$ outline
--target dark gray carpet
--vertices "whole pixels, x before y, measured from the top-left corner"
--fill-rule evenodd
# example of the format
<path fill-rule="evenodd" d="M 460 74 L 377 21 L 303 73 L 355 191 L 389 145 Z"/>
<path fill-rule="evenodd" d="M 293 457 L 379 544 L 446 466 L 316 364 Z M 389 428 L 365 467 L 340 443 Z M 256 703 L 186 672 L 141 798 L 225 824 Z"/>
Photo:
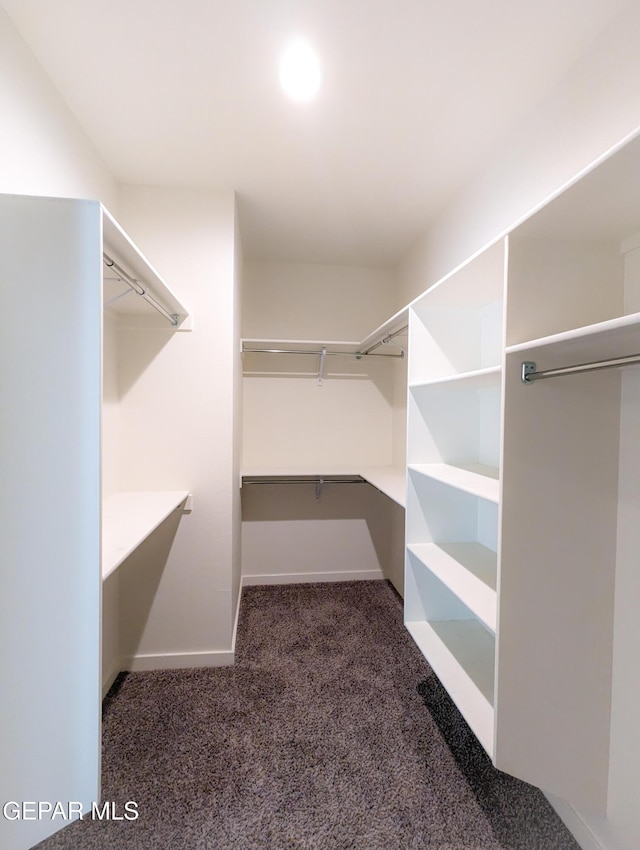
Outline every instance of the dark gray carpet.
<path fill-rule="evenodd" d="M 243 592 L 235 668 L 122 674 L 105 701 L 103 736 L 103 798 L 122 805 L 136 800 L 141 817 L 135 821 L 81 821 L 39 845 L 44 850 L 328 850 L 580 850 L 539 791 L 494 770 L 402 625 L 401 601 L 386 581 L 248 588 Z"/>

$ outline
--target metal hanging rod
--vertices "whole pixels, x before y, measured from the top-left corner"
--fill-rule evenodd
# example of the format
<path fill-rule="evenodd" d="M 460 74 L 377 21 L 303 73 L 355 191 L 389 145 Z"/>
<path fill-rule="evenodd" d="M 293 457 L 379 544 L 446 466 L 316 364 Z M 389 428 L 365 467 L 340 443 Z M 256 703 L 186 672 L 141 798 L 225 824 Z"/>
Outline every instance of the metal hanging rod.
<path fill-rule="evenodd" d="M 538 380 L 566 375 L 596 371 L 605 369 L 620 368 L 629 365 L 634 365 L 640 363 L 640 353 L 627 356 L 596 361 L 565 367 L 538 371 L 536 367 L 536 363 L 532 361 L 523 361 L 521 371 L 521 379 L 523 383 L 528 384 Z"/>
<path fill-rule="evenodd" d="M 368 483 L 365 479 L 360 476 L 347 477 L 347 476 L 336 477 L 330 476 L 316 476 L 270 477 L 266 476 L 258 477 L 243 476 L 243 485 L 264 484 L 315 484 L 315 499 L 319 502 L 321 497 L 323 486 L 330 484 L 364 484 Z"/>
<path fill-rule="evenodd" d="M 266 484 L 361 484 L 369 483 L 365 479 L 360 476 L 346 477 L 319 476 L 294 476 L 290 477 L 282 476 L 242 476 L 243 485 Z"/>
<path fill-rule="evenodd" d="M 301 350 L 279 349 L 255 348 L 247 348 L 243 344 L 242 353 L 261 353 L 278 354 L 301 355 L 311 355 L 319 357 L 323 355 L 326 356 L 343 356 L 360 358 L 365 356 L 369 356 L 369 352 L 346 352 L 325 350 Z M 404 351 L 398 354 L 390 354 L 370 355 L 377 357 L 404 358 Z"/>
<path fill-rule="evenodd" d="M 177 326 L 179 322 L 179 316 L 175 314 L 170 314 L 148 291 L 139 281 L 134 278 L 120 266 L 105 252 L 103 252 L 103 261 L 107 267 L 114 270 L 120 279 L 122 279 L 130 288 L 133 291 L 140 296 L 165 318 L 169 321 L 172 326 Z"/>
<path fill-rule="evenodd" d="M 367 356 L 373 351 L 383 345 L 388 343 L 396 337 L 405 334 L 408 329 L 408 325 L 405 325 L 398 330 L 387 335 L 378 342 L 371 346 L 362 353 L 363 356 Z M 402 352 L 400 356 L 404 356 L 404 352 Z M 395 356 L 393 355 L 384 355 L 387 356 Z"/>

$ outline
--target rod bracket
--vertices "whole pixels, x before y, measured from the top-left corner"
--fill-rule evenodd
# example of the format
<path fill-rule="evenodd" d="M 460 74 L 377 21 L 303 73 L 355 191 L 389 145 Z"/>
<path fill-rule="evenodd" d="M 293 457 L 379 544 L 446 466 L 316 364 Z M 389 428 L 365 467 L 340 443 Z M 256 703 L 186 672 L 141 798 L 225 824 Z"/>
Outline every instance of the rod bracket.
<path fill-rule="evenodd" d="M 325 361 L 327 353 L 326 346 L 323 346 L 320 354 L 320 358 L 318 376 L 317 380 L 319 386 L 322 386 L 324 378 Z"/>
<path fill-rule="evenodd" d="M 315 491 L 315 495 L 316 501 L 320 501 L 322 490 L 324 483 L 324 479 L 321 477 L 319 477 L 316 483 Z"/>
<path fill-rule="evenodd" d="M 528 384 L 532 383 L 532 376 L 536 371 L 536 363 L 532 361 L 523 361 L 521 369 L 521 379 L 524 384 Z"/>

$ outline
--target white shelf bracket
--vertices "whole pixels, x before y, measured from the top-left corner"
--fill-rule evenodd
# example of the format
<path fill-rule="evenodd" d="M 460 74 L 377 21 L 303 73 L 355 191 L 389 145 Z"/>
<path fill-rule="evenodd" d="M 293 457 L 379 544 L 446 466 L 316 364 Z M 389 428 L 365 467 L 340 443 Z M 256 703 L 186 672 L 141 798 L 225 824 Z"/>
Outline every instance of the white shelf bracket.
<path fill-rule="evenodd" d="M 324 479 L 321 476 L 316 483 L 315 491 L 315 495 L 316 501 L 320 501 L 322 490 L 324 483 Z"/>
<path fill-rule="evenodd" d="M 326 351 L 326 346 L 323 346 L 320 354 L 320 358 L 318 376 L 318 386 L 322 386 L 324 378 L 325 361 L 327 352 Z"/>

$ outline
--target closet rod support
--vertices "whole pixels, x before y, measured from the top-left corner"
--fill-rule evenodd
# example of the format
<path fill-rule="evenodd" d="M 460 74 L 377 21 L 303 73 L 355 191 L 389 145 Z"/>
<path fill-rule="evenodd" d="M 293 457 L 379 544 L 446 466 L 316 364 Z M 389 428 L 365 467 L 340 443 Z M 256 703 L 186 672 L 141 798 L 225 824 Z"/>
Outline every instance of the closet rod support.
<path fill-rule="evenodd" d="M 521 369 L 521 381 L 526 384 L 539 380 L 573 374 L 577 374 L 640 364 L 640 353 L 631 355 L 574 365 L 570 366 L 538 371 L 534 361 L 523 361 Z"/>
<path fill-rule="evenodd" d="M 318 385 L 322 386 L 324 378 L 325 361 L 327 352 L 325 346 L 323 346 L 320 354 L 320 358 L 318 376 Z M 319 496 L 316 497 L 319 498 Z"/>

